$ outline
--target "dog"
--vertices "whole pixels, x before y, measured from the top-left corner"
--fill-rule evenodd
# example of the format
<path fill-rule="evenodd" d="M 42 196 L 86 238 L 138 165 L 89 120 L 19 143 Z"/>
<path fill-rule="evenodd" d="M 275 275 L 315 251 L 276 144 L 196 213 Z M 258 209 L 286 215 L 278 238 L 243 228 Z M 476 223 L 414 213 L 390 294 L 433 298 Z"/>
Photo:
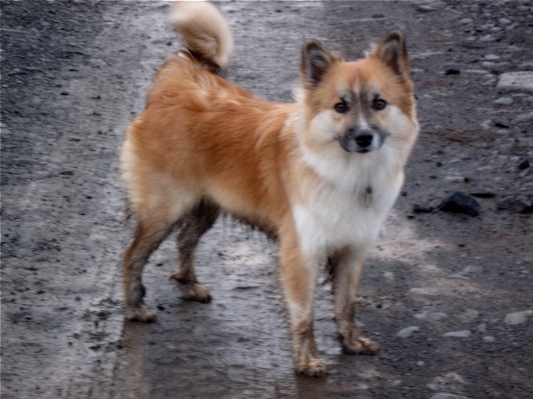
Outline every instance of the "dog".
<path fill-rule="evenodd" d="M 295 91 L 295 103 L 285 104 L 268 103 L 255 98 L 245 89 L 223 79 L 220 75 L 227 67 L 233 43 L 227 23 L 214 5 L 206 2 L 177 2 L 170 12 L 173 27 L 182 37 L 186 46 L 162 66 L 148 95 L 146 107 L 127 127 L 120 157 L 122 175 L 127 187 L 129 202 L 137 223 L 134 239 L 123 259 L 124 294 L 126 319 L 146 322 L 156 320 L 156 313 L 144 304 L 145 288 L 141 280 L 142 270 L 150 255 L 177 225 L 180 229 L 177 239 L 179 262 L 171 277 L 181 288 L 184 299 L 206 302 L 211 300 L 211 292 L 197 281 L 194 269 L 194 253 L 200 237 L 212 227 L 220 213 L 228 214 L 265 232 L 279 242 L 279 274 L 290 318 L 294 363 L 297 372 L 318 377 L 326 375 L 326 364 L 318 353 L 313 334 L 313 299 L 317 276 L 323 266 L 331 274 L 334 303 L 334 315 L 343 352 L 351 354 L 376 354 L 379 348 L 377 343 L 360 336 L 354 321 L 357 288 L 365 258 L 397 197 L 404 181 L 404 168 L 419 132 L 413 88 L 404 36 L 400 31 L 391 31 L 361 59 L 349 62 L 317 41 L 309 40 L 302 47 L 300 68 L 301 84 Z"/>

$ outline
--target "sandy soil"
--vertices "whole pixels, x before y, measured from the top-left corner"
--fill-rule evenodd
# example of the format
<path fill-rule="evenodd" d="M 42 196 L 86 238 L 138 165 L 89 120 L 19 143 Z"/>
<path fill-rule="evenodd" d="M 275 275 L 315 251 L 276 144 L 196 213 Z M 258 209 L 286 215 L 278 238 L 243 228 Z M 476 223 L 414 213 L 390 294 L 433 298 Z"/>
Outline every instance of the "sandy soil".
<path fill-rule="evenodd" d="M 234 33 L 237 46 L 227 76 L 268 101 L 291 101 L 290 90 L 297 80 L 300 47 L 306 38 L 315 38 L 349 58 L 358 57 L 367 46 L 393 28 L 400 28 L 407 36 L 422 132 L 408 167 L 406 185 L 366 265 L 361 283 L 357 320 L 361 330 L 382 345 L 377 357 L 343 356 L 336 341 L 329 282 L 320 279 L 316 304 L 316 339 L 331 371 L 326 379 L 310 379 L 293 374 L 287 316 L 277 280 L 274 243 L 227 220 L 221 220 L 202 242 L 197 259 L 199 279 L 215 294 L 212 304 L 182 302 L 177 288 L 168 280 L 176 258 L 173 240 L 166 241 L 144 270 L 148 304 L 158 309 L 159 319 L 154 325 L 123 322 L 120 259 L 132 233 L 133 223 L 125 220 L 125 199 L 117 168 L 117 156 L 126 122 L 141 109 L 154 72 L 180 45 L 167 24 L 165 2 L 117 1 L 1 1 L 1 174 L 2 259 L 1 282 L 1 398 L 433 398 L 530 398 L 533 392 L 533 260 L 531 202 L 533 198 L 533 92 L 525 86 L 508 90 L 497 87 L 503 73 L 533 70 L 533 7 L 530 1 L 470 2 L 226 2 L 219 4 Z M 478 216 L 439 211 L 440 202 L 457 190 L 478 201 L 481 211 Z"/>

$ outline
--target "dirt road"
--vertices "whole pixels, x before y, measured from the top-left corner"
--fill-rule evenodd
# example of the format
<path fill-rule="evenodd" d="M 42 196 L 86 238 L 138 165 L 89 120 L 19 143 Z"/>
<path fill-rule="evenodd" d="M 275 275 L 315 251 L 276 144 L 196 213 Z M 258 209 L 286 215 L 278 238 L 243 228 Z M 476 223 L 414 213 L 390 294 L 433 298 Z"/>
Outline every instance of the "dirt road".
<path fill-rule="evenodd" d="M 343 356 L 336 340 L 329 282 L 320 279 L 315 321 L 317 343 L 331 373 L 324 379 L 303 378 L 293 373 L 287 317 L 276 274 L 275 245 L 227 220 L 221 220 L 202 242 L 197 258 L 199 279 L 212 290 L 214 301 L 208 305 L 181 301 L 178 289 L 168 280 L 177 255 L 171 238 L 154 255 L 146 269 L 147 302 L 159 312 L 157 324 L 123 322 L 120 259 L 132 233 L 133 223 L 125 220 L 125 200 L 116 165 L 125 123 L 141 109 L 154 72 L 181 45 L 167 24 L 165 2 L 119 1 L 1 1 L 1 174 L 2 259 L 1 282 L 1 398 L 431 398 L 530 398 L 533 393 L 533 218 L 533 7 L 530 1 L 472 2 L 228 2 L 218 3 L 235 36 L 236 48 L 227 78 L 246 87 L 262 99 L 291 102 L 291 88 L 296 84 L 300 49 L 304 39 L 315 38 L 349 58 L 359 57 L 368 44 L 396 27 L 407 35 L 422 132 L 408 167 L 406 185 L 366 265 L 361 283 L 357 320 L 363 333 L 382 344 L 377 357 Z M 478 217 L 439 210 L 441 201 L 457 190 L 465 193 L 481 206 Z M 521 71 L 521 83 L 504 88 L 504 78 Z"/>

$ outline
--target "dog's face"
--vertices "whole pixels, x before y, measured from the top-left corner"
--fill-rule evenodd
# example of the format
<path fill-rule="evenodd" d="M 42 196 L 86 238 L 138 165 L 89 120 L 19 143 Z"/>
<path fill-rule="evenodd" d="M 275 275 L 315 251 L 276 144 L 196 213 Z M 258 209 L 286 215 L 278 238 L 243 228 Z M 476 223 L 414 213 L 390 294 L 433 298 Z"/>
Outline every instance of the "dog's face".
<path fill-rule="evenodd" d="M 303 139 L 312 151 L 314 146 L 317 151 L 335 148 L 340 151 L 363 155 L 380 149 L 389 141 L 413 143 L 418 131 L 414 98 L 408 70 L 408 58 L 403 37 L 400 32 L 393 31 L 364 59 L 352 62 L 346 62 L 316 41 L 309 41 L 305 44 L 302 55 L 301 71 L 306 109 L 307 136 Z"/>

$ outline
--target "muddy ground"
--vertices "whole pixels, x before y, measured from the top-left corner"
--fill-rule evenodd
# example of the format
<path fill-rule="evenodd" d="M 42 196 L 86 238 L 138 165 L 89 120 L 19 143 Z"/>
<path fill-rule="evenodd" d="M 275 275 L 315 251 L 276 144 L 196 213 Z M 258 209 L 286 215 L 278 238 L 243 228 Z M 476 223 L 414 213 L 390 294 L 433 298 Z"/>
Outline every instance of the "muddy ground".
<path fill-rule="evenodd" d="M 144 270 L 148 304 L 158 309 L 159 321 L 151 325 L 123 321 L 120 258 L 132 235 L 133 221 L 125 221 L 124 191 L 118 175 L 117 156 L 126 122 L 141 109 L 154 72 L 180 45 L 165 20 L 166 3 L 139 1 L 1 1 L 1 167 L 2 262 L 1 281 L 1 398 L 463 398 L 531 398 L 533 391 L 533 259 L 531 201 L 533 197 L 533 93 L 525 87 L 506 90 L 496 88 L 502 73 L 533 70 L 533 6 L 530 1 L 469 2 L 226 2 L 219 4 L 235 35 L 236 47 L 227 77 L 269 101 L 291 101 L 290 91 L 297 79 L 300 46 L 306 38 L 315 38 L 352 59 L 392 28 L 400 28 L 407 36 L 422 132 L 409 164 L 405 186 L 366 265 L 361 282 L 357 321 L 363 333 L 381 343 L 382 351 L 375 357 L 342 355 L 336 340 L 329 283 L 321 279 L 317 293 L 315 330 L 320 353 L 326 358 L 330 373 L 324 380 L 294 375 L 287 317 L 277 280 L 274 243 L 229 221 L 221 221 L 203 239 L 197 258 L 199 279 L 212 290 L 215 299 L 209 305 L 182 301 L 178 290 L 168 279 L 177 257 L 172 238 L 166 241 Z M 439 202 L 453 191 L 463 191 L 477 200 L 482 211 L 477 217 L 438 210 Z"/>

